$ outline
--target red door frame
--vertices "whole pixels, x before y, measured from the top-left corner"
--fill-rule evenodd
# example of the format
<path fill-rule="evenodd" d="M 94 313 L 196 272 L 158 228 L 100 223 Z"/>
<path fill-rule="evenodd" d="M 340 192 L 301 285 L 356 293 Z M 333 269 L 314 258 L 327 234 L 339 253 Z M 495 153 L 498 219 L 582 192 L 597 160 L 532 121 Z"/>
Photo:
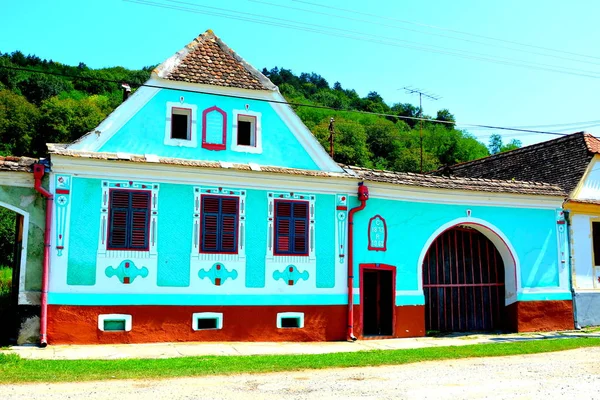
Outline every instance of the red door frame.
<path fill-rule="evenodd" d="M 396 290 L 396 267 L 388 264 L 370 263 L 372 264 L 359 264 L 359 273 L 360 278 L 359 282 L 360 296 L 360 328 L 361 336 L 364 336 L 364 289 L 363 285 L 364 279 L 363 280 L 365 270 L 370 270 L 379 271 L 384 270 L 392 272 L 392 297 L 393 301 L 392 308 L 392 336 L 395 336 L 396 318 L 396 298 L 395 294 Z"/>

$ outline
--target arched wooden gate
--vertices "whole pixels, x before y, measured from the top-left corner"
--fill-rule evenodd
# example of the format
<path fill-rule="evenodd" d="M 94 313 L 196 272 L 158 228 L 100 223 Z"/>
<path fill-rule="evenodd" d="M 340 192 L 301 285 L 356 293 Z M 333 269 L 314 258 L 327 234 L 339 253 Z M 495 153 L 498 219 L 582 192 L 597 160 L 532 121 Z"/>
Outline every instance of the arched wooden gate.
<path fill-rule="evenodd" d="M 505 303 L 505 278 L 503 261 L 493 243 L 481 233 L 474 229 L 466 227 L 455 227 L 444 232 L 431 244 L 423 263 L 423 285 L 426 307 L 426 330 L 431 331 L 489 331 L 502 329 Z"/>

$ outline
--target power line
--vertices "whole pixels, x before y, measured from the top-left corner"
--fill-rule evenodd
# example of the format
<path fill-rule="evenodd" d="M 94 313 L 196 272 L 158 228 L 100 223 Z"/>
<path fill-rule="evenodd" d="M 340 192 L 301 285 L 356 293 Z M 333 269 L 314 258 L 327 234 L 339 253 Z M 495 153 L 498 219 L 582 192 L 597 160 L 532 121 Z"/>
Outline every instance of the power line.
<path fill-rule="evenodd" d="M 457 49 L 448 49 L 442 46 L 430 45 L 356 31 L 330 27 L 273 17 L 195 4 L 182 1 L 170 0 L 164 0 L 173 3 L 184 4 L 196 7 L 214 9 L 232 13 L 233 15 L 220 12 L 202 10 L 144 0 L 123 0 L 123 1 L 142 5 L 175 10 L 191 13 L 209 15 L 284 28 L 326 35 L 385 45 L 441 54 L 481 61 L 502 65 L 514 66 L 528 69 L 559 73 L 596 79 L 600 79 L 600 72 L 570 68 L 554 65 L 491 56 L 487 54 L 471 52 Z M 266 21 L 255 17 L 270 19 L 283 22 Z M 245 17 L 241 15 L 248 15 L 252 17 Z M 334 30 L 340 32 L 330 32 Z"/>
<path fill-rule="evenodd" d="M 205 94 L 219 97 L 234 98 L 277 104 L 289 105 L 290 106 L 329 110 L 337 112 L 345 112 L 379 116 L 393 118 L 403 120 L 410 120 L 452 125 L 468 127 L 480 127 L 501 130 L 528 133 L 546 134 L 551 135 L 564 136 L 568 134 L 563 133 L 548 131 L 521 129 L 498 126 L 467 123 L 460 123 L 429 118 L 413 117 L 393 114 L 372 112 L 359 110 L 337 108 L 325 106 L 299 103 L 246 96 L 234 95 L 179 88 L 174 88 L 158 85 L 133 83 L 122 80 L 113 80 L 93 77 L 77 76 L 47 71 L 41 71 L 19 67 L 15 67 L 0 65 L 0 69 L 4 69 L 57 76 L 69 78 L 72 80 L 80 80 L 97 81 L 117 84 L 121 85 L 125 83 L 133 87 L 145 87 L 182 92 Z"/>
<path fill-rule="evenodd" d="M 585 58 L 600 60 L 600 57 L 550 48 L 542 46 L 535 45 L 497 38 L 489 36 L 471 33 L 467 32 L 443 27 L 427 24 L 385 16 L 367 13 L 354 10 L 325 5 L 303 0 L 291 0 L 298 3 L 302 3 L 314 6 L 342 11 L 355 14 L 373 17 L 381 19 L 395 21 L 407 24 L 426 27 L 428 28 L 481 38 L 494 41 L 517 45 L 525 47 L 533 48 L 560 53 L 572 55 Z"/>
<path fill-rule="evenodd" d="M 579 60 L 574 60 L 573 58 L 565 57 L 518 48 L 493 44 L 475 40 L 457 37 L 443 34 L 428 32 L 421 30 L 408 28 L 397 25 L 386 24 L 384 23 L 372 21 L 366 19 L 356 18 L 302 8 L 289 6 L 260 0 L 249 0 L 250 2 L 268 5 L 270 6 L 306 12 L 315 15 L 321 15 L 346 20 L 353 21 L 387 27 L 418 33 L 430 36 L 440 37 L 460 41 L 488 46 L 536 55 L 587 64 L 596 65 L 600 65 L 600 63 L 596 62 Z M 334 7 L 328 7 L 319 5 L 323 7 L 337 9 Z"/>

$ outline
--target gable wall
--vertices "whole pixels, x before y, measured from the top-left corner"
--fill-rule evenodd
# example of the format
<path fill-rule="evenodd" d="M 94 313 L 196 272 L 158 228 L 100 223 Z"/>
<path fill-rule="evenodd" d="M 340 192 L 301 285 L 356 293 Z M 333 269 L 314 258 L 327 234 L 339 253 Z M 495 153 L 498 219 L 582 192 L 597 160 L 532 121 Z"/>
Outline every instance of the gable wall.
<path fill-rule="evenodd" d="M 315 162 L 298 141 L 292 132 L 270 103 L 261 101 L 162 89 L 112 137 L 96 151 L 105 152 L 122 152 L 134 154 L 153 154 L 158 156 L 198 160 L 219 161 L 279 166 L 315 170 L 319 169 Z M 165 127 L 167 123 L 167 102 L 179 103 L 182 96 L 185 103 L 197 106 L 196 125 L 197 144 L 195 148 L 165 145 Z M 249 111 L 260 113 L 262 132 L 262 155 L 232 151 L 234 110 L 246 110 L 246 104 Z M 218 151 L 203 149 L 201 145 L 202 123 L 202 111 L 215 105 L 227 113 L 227 149 Z"/>

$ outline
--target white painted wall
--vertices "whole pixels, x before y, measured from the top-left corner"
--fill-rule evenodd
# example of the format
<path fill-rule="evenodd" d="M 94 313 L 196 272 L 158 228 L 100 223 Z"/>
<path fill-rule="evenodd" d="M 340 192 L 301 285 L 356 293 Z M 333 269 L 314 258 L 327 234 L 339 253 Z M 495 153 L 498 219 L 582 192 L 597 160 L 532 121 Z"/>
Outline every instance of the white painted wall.
<path fill-rule="evenodd" d="M 593 219 L 600 221 L 600 215 L 571 214 L 571 227 L 570 231 L 571 237 L 571 248 L 573 275 L 573 285 L 576 290 L 596 290 L 600 291 L 600 283 L 598 283 L 598 277 L 600 277 L 600 266 L 594 266 L 591 225 Z"/>

